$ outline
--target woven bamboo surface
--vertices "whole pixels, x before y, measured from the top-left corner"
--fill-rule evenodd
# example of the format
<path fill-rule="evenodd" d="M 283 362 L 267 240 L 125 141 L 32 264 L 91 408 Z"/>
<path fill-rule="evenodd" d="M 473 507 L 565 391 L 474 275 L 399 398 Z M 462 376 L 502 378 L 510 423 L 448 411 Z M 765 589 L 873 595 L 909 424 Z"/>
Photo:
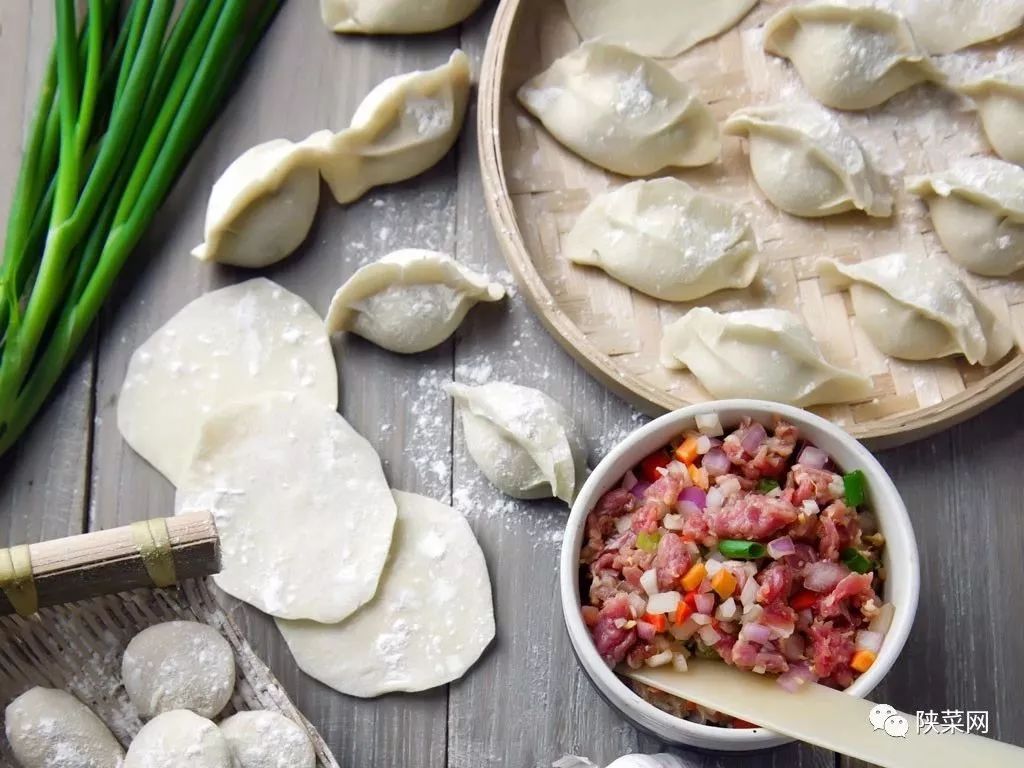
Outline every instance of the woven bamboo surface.
<path fill-rule="evenodd" d="M 17 696 L 35 685 L 67 690 L 92 709 L 126 748 L 142 724 L 121 683 L 121 659 L 128 642 L 144 628 L 166 621 L 183 620 L 204 622 L 218 630 L 234 650 L 237 674 L 236 689 L 221 717 L 245 710 L 268 710 L 281 713 L 306 729 L 316 751 L 319 768 L 338 768 L 338 764 L 315 728 L 298 711 L 266 665 L 256 655 L 235 624 L 216 601 L 204 580 L 193 580 L 175 589 L 142 589 L 42 610 L 35 616 L 27 619 L 15 616 L 0 617 L 0 707 L 4 707 Z M 18 768 L 5 738 L 0 747 L 0 765 Z"/>
<path fill-rule="evenodd" d="M 813 409 L 877 446 L 908 442 L 964 420 L 1024 385 L 1024 356 L 1017 347 L 998 367 L 969 366 L 961 357 L 917 364 L 889 359 L 876 350 L 857 326 L 847 294 L 824 287 L 812 267 L 819 257 L 833 257 L 852 262 L 899 250 L 949 261 L 933 231 L 925 205 L 902 190 L 904 176 L 945 169 L 954 159 L 990 152 L 970 104 L 932 85 L 899 95 L 879 109 L 840 116 L 866 147 L 880 171 L 892 178 L 898 213 L 893 219 L 872 219 L 858 213 L 813 220 L 799 219 L 780 212 L 764 199 L 751 178 L 744 140 L 724 136 L 722 159 L 714 165 L 675 174 L 700 190 L 738 203 L 750 214 L 762 251 L 762 272 L 749 290 L 721 292 L 696 302 L 722 312 L 774 305 L 802 314 L 830 362 L 867 373 L 875 383 L 874 401 Z M 549 0 L 503 0 L 492 31 L 481 79 L 480 112 L 481 158 L 488 205 L 501 245 L 522 288 L 548 330 L 595 376 L 643 409 L 654 414 L 711 398 L 690 373 L 665 370 L 658 362 L 662 328 L 696 304 L 661 302 L 625 287 L 599 270 L 574 265 L 560 255 L 561 241 L 592 196 L 630 181 L 589 164 L 559 145 L 515 100 L 517 87 L 580 43 L 562 3 Z M 811 99 L 788 62 L 763 53 L 761 25 L 790 0 L 763 0 L 736 28 L 663 64 L 696 88 L 720 122 L 742 106 Z M 998 315 L 1011 324 L 1018 340 L 1024 338 L 1024 281 L 967 278 Z M 975 50 L 942 65 L 953 68 L 976 67 L 989 58 L 1024 60 L 1024 44 L 1020 39 Z"/>

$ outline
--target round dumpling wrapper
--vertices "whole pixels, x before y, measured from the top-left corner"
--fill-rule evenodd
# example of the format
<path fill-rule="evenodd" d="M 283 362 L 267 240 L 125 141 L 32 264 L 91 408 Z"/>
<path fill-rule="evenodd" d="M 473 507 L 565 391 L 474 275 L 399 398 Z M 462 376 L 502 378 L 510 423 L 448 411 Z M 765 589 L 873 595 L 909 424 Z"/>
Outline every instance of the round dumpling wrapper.
<path fill-rule="evenodd" d="M 177 486 L 182 482 L 205 419 L 226 404 L 270 392 L 304 393 L 333 409 L 337 404 L 337 373 L 330 343 L 320 318 L 304 300 L 268 280 L 259 278 L 208 293 L 187 305 L 137 349 L 130 360 L 117 411 L 118 427 L 130 446 Z"/>
<path fill-rule="evenodd" d="M 422 691 L 459 678 L 475 663 L 494 636 L 495 626 L 490 583 L 484 556 L 465 518 L 453 508 L 422 496 L 394 491 L 398 512 L 394 548 L 376 598 L 345 622 L 333 625 L 280 620 L 276 621 L 301 670 L 346 695 L 372 697 L 395 691 Z"/>
<path fill-rule="evenodd" d="M 277 393 L 227 407 L 205 422 L 193 462 L 177 498 L 178 513 L 211 510 L 221 536 L 223 568 L 213 579 L 222 590 L 276 617 L 330 622 L 340 622 L 373 597 L 389 551 L 397 511 L 376 452 L 336 411 L 308 397 Z"/>

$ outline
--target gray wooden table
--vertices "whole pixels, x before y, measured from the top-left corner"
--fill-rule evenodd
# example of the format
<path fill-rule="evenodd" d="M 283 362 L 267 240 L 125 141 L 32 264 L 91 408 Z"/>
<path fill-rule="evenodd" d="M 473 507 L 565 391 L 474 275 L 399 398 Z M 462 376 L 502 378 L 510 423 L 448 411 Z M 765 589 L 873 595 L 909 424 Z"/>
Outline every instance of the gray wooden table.
<path fill-rule="evenodd" d="M 378 449 L 392 485 L 454 503 L 470 520 L 489 560 L 497 613 L 498 639 L 466 677 L 447 687 L 419 695 L 393 695 L 370 701 L 347 699 L 299 673 L 271 622 L 254 611 L 238 611 L 251 641 L 324 736 L 343 766 L 357 768 L 542 767 L 566 753 L 585 754 L 601 762 L 631 751 L 655 751 L 660 745 L 635 731 L 600 700 L 577 667 L 562 627 L 556 587 L 556 558 L 567 510 L 561 504 L 511 502 L 489 487 L 467 456 L 442 383 L 501 379 L 539 387 L 570 408 L 584 426 L 592 462 L 645 419 L 586 375 L 545 333 L 519 296 L 503 304 L 475 309 L 454 340 L 422 356 L 398 357 L 354 338 L 336 344 L 344 416 Z M 201 264 L 187 254 L 200 237 L 210 184 L 243 149 L 275 137 L 299 139 L 317 129 L 344 127 L 362 96 L 385 76 L 440 64 L 459 45 L 479 66 L 494 7 L 487 7 L 459 29 L 416 38 L 337 37 L 324 31 L 314 0 L 291 0 L 280 14 L 225 112 L 205 140 L 138 250 L 94 336 L 28 437 L 15 452 L 0 460 L 0 546 L 45 539 L 172 513 L 173 488 L 124 444 L 116 427 L 115 408 L 131 351 L 187 301 L 248 274 Z M 937 437 L 881 455 L 910 507 L 921 546 L 923 590 L 918 618 L 906 651 L 876 697 L 904 710 L 988 710 L 992 736 L 1024 745 L 1024 628 L 1024 522 L 1021 515 L 1024 396 L 1018 396 L 971 422 Z M 325 312 L 334 289 L 358 267 L 400 246 L 446 250 L 467 264 L 508 277 L 485 211 L 477 161 L 474 111 L 456 151 L 424 177 L 372 193 L 354 205 L 339 208 L 327 195 L 306 246 L 268 274 Z M 51 4 L 42 0 L 0 0 L 0 211 L 7 212 L 23 134 L 52 36 Z M 765 754 L 734 757 L 679 751 L 688 766 L 831 766 L 840 760 L 823 750 L 795 745 Z"/>

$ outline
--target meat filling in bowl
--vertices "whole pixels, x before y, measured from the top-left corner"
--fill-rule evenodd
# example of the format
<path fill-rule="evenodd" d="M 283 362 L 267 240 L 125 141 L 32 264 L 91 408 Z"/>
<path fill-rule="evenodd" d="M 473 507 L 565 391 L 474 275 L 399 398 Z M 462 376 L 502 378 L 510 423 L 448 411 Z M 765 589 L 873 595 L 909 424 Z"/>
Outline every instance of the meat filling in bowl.
<path fill-rule="evenodd" d="M 884 576 L 879 559 L 884 542 L 866 505 L 865 475 L 857 470 L 844 474 L 825 452 L 801 439 L 795 427 L 779 419 L 771 429 L 748 419 L 726 436 L 715 417 L 701 417 L 698 432 L 688 433 L 645 459 L 624 477 L 620 486 L 605 494 L 588 516 L 585 543 L 582 550 L 584 618 L 599 652 L 609 665 L 673 665 L 684 671 L 691 655 L 715 659 L 755 673 L 778 675 L 778 682 L 791 691 L 811 680 L 843 690 L 874 663 L 893 612 L 879 597 Z M 654 705 L 687 719 L 719 725 L 750 726 L 639 685 L 634 688 Z"/>

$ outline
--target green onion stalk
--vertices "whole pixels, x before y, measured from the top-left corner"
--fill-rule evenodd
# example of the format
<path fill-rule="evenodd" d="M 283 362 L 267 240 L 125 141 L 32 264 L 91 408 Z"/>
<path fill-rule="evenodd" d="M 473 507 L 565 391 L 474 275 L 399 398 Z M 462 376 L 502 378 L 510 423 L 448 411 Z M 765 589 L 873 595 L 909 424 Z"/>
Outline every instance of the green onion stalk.
<path fill-rule="evenodd" d="M 183 0 L 134 0 L 123 14 L 120 0 L 89 0 L 80 19 L 75 0 L 56 0 L 56 39 L 27 138 L 9 216 L 0 271 L 0 456 L 6 453 L 28 428 L 79 349 L 120 272 L 202 136 L 212 122 L 241 69 L 283 0 Z"/>

